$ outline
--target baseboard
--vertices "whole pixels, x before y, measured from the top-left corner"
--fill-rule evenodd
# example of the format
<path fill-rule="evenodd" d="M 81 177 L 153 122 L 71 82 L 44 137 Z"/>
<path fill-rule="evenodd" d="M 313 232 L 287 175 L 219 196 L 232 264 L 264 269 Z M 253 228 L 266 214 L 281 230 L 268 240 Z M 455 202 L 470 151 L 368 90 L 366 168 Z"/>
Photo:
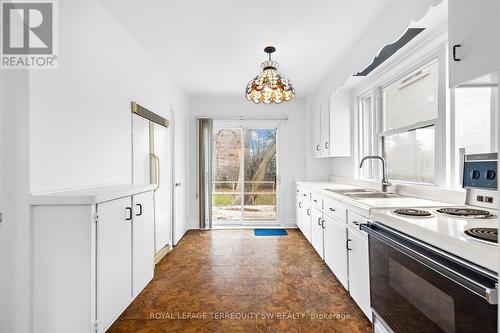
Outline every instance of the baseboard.
<path fill-rule="evenodd" d="M 155 256 L 155 261 L 154 259 L 155 265 L 159 263 L 166 255 L 171 250 L 171 246 L 170 245 L 166 245 L 165 247 L 158 252 Z"/>

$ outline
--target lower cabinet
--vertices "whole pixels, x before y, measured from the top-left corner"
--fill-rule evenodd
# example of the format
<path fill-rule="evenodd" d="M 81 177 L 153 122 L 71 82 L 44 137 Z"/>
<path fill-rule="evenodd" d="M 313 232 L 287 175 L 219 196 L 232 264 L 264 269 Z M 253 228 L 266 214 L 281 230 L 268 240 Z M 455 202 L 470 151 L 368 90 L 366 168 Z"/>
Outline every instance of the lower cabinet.
<path fill-rule="evenodd" d="M 98 222 L 96 224 L 97 247 L 96 251 L 97 263 L 97 315 L 99 327 L 109 327 L 118 316 L 129 304 L 132 296 L 131 292 L 132 280 L 132 223 L 131 196 L 119 199 L 110 201 L 97 205 Z"/>
<path fill-rule="evenodd" d="M 154 231 L 153 192 L 149 190 L 100 202 L 90 202 L 86 204 L 37 204 L 32 206 L 32 230 L 33 272 L 32 287 L 33 303 L 32 320 L 34 333 L 83 332 L 88 333 L 105 332 L 137 295 L 154 276 Z"/>
<path fill-rule="evenodd" d="M 345 223 L 339 221 L 325 214 L 324 223 L 325 228 L 324 231 L 324 258 L 325 262 L 329 267 L 343 286 L 347 289 L 349 288 L 348 281 L 348 263 L 346 243 L 347 243 L 347 232 Z"/>
<path fill-rule="evenodd" d="M 366 219 L 361 216 L 351 212 L 349 212 L 348 233 L 348 242 L 349 282 L 349 292 L 351 296 L 368 318 L 371 319 L 370 286 L 369 261 L 369 255 L 367 234 L 363 231 L 359 229 L 359 224 L 366 222 Z"/>
<path fill-rule="evenodd" d="M 301 230 L 303 234 L 310 243 L 311 241 L 311 209 L 310 194 L 308 193 L 303 193 L 302 196 L 302 219 L 301 224 L 302 222 L 302 228 Z"/>
<path fill-rule="evenodd" d="M 147 192 L 133 196 L 134 216 L 132 222 L 132 242 L 133 282 L 133 297 L 136 297 L 152 279 L 154 274 L 154 258 L 155 254 L 154 239 L 154 217 L 153 192 Z"/>
<path fill-rule="evenodd" d="M 303 214 L 302 210 L 303 210 L 302 196 L 302 192 L 303 192 L 301 189 L 297 188 L 296 191 L 296 202 L 295 206 L 296 212 L 296 224 L 300 231 L 301 230 L 302 232 L 302 226 Z"/>
<path fill-rule="evenodd" d="M 316 208 L 312 208 L 311 219 L 311 243 L 316 251 L 322 259 L 324 259 L 323 238 L 323 223 L 324 223 L 322 211 Z"/>
<path fill-rule="evenodd" d="M 349 253 L 348 257 L 349 267 L 349 292 L 351 296 L 368 318 L 371 318 L 370 293 L 368 245 L 367 240 L 365 239 L 349 228 L 348 232 L 349 242 Z"/>

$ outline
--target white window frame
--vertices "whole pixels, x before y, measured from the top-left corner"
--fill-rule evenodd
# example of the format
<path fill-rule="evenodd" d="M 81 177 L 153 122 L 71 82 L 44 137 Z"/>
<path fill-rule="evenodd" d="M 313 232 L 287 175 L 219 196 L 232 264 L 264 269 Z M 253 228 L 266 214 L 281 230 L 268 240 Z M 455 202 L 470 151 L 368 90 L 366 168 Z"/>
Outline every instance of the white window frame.
<path fill-rule="evenodd" d="M 376 140 L 377 155 L 383 155 L 382 139 L 384 136 L 401 133 L 414 129 L 430 126 L 434 125 L 434 183 L 429 183 L 413 182 L 390 179 L 393 184 L 409 184 L 430 187 L 448 187 L 451 182 L 451 174 L 446 172 L 447 168 L 450 164 L 451 160 L 451 155 L 449 149 L 449 140 L 447 136 L 449 113 L 447 100 L 449 99 L 447 73 L 447 43 L 441 43 L 435 48 L 415 61 L 410 65 L 393 64 L 384 71 L 380 72 L 377 77 L 364 84 L 365 89 L 361 91 L 355 91 L 353 95 L 357 97 L 357 103 L 355 103 L 358 109 L 356 113 L 357 141 L 357 151 L 355 163 L 357 167 L 362 157 L 362 143 L 360 135 L 361 128 L 360 105 L 362 98 L 367 96 L 372 92 L 375 97 L 376 114 L 378 131 L 376 135 L 372 140 Z M 383 110 L 382 89 L 414 72 L 433 61 L 438 61 L 438 116 L 431 120 L 419 122 L 402 128 L 394 129 L 382 130 L 383 118 Z M 375 164 L 372 174 L 374 176 L 371 180 L 379 181 L 380 172 L 374 168 L 378 168 L 378 164 Z M 358 170 L 356 175 L 358 179 L 364 179 L 361 172 Z M 391 166 L 387 164 L 387 167 L 390 171 Z M 394 73 L 394 67 L 398 69 Z"/>

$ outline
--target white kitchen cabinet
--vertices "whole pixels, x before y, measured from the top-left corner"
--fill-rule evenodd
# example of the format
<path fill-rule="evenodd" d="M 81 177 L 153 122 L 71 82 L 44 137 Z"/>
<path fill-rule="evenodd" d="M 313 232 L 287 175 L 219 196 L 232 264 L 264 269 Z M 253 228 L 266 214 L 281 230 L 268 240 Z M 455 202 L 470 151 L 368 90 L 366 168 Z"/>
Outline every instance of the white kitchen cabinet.
<path fill-rule="evenodd" d="M 99 324 L 105 327 L 109 327 L 119 315 L 128 305 L 132 297 L 132 293 L 131 289 L 132 283 L 132 262 L 131 258 L 132 248 L 132 244 L 131 240 L 132 236 L 132 201 L 131 196 L 97 204 L 97 212 L 99 219 L 96 232 L 97 240 L 97 316 Z"/>
<path fill-rule="evenodd" d="M 320 105 L 317 105 L 313 108 L 312 113 L 312 133 L 313 155 L 316 159 L 317 158 L 323 157 L 321 155 L 322 151 L 321 146 L 322 146 L 321 141 L 322 137 L 321 136 L 321 109 Z"/>
<path fill-rule="evenodd" d="M 137 296 L 152 279 L 154 272 L 154 261 L 155 251 L 154 242 L 155 238 L 154 219 L 153 192 L 147 192 L 139 194 L 133 196 L 134 217 L 132 222 L 133 230 L 132 234 L 133 236 L 132 242 L 133 256 L 132 260 L 133 264 L 133 297 Z"/>
<path fill-rule="evenodd" d="M 348 256 L 349 278 L 349 292 L 351 296 L 368 318 L 372 320 L 370 297 L 370 284 L 368 239 L 366 232 L 359 229 L 359 225 L 366 222 L 366 218 L 354 213 L 350 212 L 348 214 Z"/>
<path fill-rule="evenodd" d="M 323 244 L 323 229 L 322 225 L 323 221 L 323 215 L 322 211 L 314 207 L 313 206 L 311 216 L 311 243 L 316 251 L 322 259 L 324 259 Z"/>
<path fill-rule="evenodd" d="M 468 82 L 484 75 L 489 74 L 498 70 L 498 60 L 500 57 L 500 31 L 497 26 L 499 18 L 498 17 L 500 1 L 496 0 L 479 0 L 475 1 L 465 0 L 454 0 L 449 2 L 448 7 L 448 15 L 449 57 L 450 87 L 455 87 Z"/>
<path fill-rule="evenodd" d="M 310 193 L 305 191 L 302 195 L 302 232 L 308 241 L 311 242 L 311 210 Z"/>
<path fill-rule="evenodd" d="M 329 107 L 327 103 L 320 105 L 320 133 L 321 141 L 320 139 L 321 150 L 320 157 L 330 157 L 330 114 Z"/>
<path fill-rule="evenodd" d="M 130 303 L 138 292 L 153 277 L 154 244 L 153 185 L 113 185 L 96 188 L 46 194 L 32 197 L 31 214 L 32 281 L 33 310 L 30 314 L 35 333 L 82 332 L 105 332 Z M 134 204 L 142 204 L 142 215 Z"/>
<path fill-rule="evenodd" d="M 351 105 L 351 96 L 350 92 L 339 91 L 333 94 L 330 99 L 330 106 L 328 122 L 329 122 L 329 129 L 328 133 L 329 137 L 329 157 L 347 157 L 351 155 L 351 127 L 350 123 Z"/>
<path fill-rule="evenodd" d="M 344 287 L 344 288 L 348 289 L 348 267 L 347 250 L 346 246 L 347 238 L 346 224 L 324 214 L 324 259 L 326 263 Z"/>
<path fill-rule="evenodd" d="M 302 209 L 303 211 L 302 197 L 303 199 L 302 195 L 303 191 L 301 189 L 297 188 L 296 191 L 296 202 L 295 206 L 296 212 L 296 224 L 300 231 L 301 230 L 302 232 L 302 226 L 303 214 Z"/>

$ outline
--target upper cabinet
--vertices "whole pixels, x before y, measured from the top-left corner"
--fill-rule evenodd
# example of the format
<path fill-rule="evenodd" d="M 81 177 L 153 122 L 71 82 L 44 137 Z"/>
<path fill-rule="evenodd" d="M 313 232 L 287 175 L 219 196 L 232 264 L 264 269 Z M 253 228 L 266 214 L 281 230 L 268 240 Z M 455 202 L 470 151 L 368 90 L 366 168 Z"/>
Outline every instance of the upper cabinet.
<path fill-rule="evenodd" d="M 329 126 L 329 140 L 330 144 L 329 155 L 331 157 L 343 157 L 350 156 L 351 146 L 350 144 L 351 140 L 351 127 L 350 123 L 351 105 L 351 93 L 340 91 L 333 94 L 330 99 Z"/>
<path fill-rule="evenodd" d="M 322 157 L 321 155 L 322 151 L 321 146 L 322 148 L 321 139 L 322 139 L 321 132 L 321 109 L 320 105 L 316 105 L 313 110 L 312 119 L 312 135 L 313 141 L 312 139 L 313 147 L 313 157 L 318 158 Z"/>
<path fill-rule="evenodd" d="M 455 87 L 497 70 L 498 60 L 500 57 L 500 31 L 497 26 L 500 1 L 496 0 L 480 0 L 476 1 L 464 0 L 454 0 L 448 2 L 449 10 L 449 53 L 450 87 Z"/>
<path fill-rule="evenodd" d="M 349 92 L 338 92 L 331 96 L 330 101 L 326 101 L 317 105 L 313 111 L 313 122 L 312 126 L 313 144 L 313 154 L 315 158 L 340 157 L 350 156 L 350 113 L 351 105 Z"/>

